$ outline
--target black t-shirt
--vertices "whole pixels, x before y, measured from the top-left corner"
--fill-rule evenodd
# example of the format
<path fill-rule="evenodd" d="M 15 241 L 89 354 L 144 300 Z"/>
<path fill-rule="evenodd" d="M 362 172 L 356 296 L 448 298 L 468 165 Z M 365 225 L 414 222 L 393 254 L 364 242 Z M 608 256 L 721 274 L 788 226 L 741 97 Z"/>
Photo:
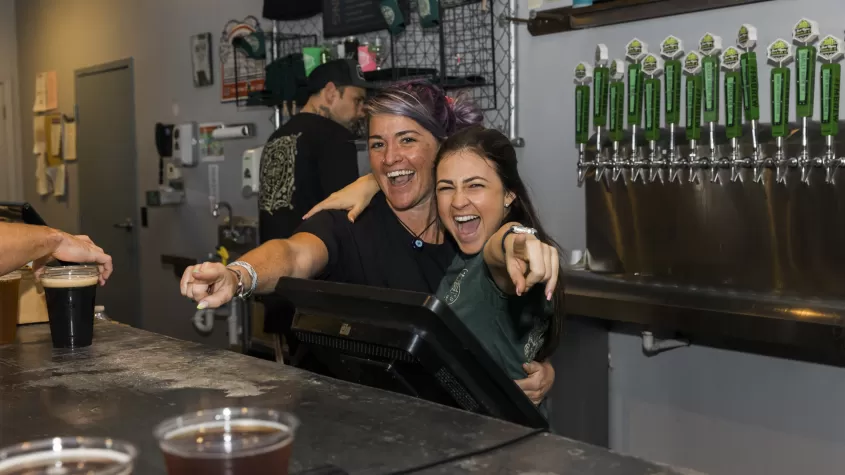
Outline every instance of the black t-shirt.
<path fill-rule="evenodd" d="M 270 240 L 290 237 L 302 222 L 302 216 L 314 206 L 334 192 L 343 188 L 358 178 L 357 151 L 352 133 L 336 122 L 315 114 L 299 113 L 272 134 L 264 148 L 260 168 L 259 215 L 259 237 L 262 243 Z M 265 331 L 269 333 L 280 333 L 289 330 L 295 308 L 287 301 L 275 296 L 266 296 L 262 298 L 266 308 Z"/>
<path fill-rule="evenodd" d="M 334 121 L 315 114 L 299 113 L 272 134 L 264 148 L 260 165 L 259 218 L 259 236 L 262 243 L 273 239 L 288 238 L 302 222 L 302 216 L 310 209 L 333 193 L 348 185 L 358 178 L 357 151 L 352 132 Z"/>
<path fill-rule="evenodd" d="M 328 249 L 329 261 L 319 278 L 330 281 L 428 293 L 434 294 L 456 254 L 456 246 L 448 235 L 444 244 L 437 245 L 425 243 L 422 249 L 413 248 L 414 236 L 406 230 L 389 206 L 384 195 L 380 192 L 354 223 L 349 223 L 346 211 L 328 211 L 322 212 L 302 224 L 296 231 L 313 234 L 323 241 Z"/>

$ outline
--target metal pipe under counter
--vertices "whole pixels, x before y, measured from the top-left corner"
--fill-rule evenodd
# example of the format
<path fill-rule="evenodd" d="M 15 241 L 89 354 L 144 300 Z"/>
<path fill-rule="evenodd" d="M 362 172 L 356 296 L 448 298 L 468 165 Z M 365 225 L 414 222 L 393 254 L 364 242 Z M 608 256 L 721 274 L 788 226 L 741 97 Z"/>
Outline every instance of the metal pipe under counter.
<path fill-rule="evenodd" d="M 697 342 L 720 345 L 725 344 L 734 349 L 816 361 L 845 367 L 845 300 L 810 298 L 772 292 L 741 291 L 734 288 L 705 287 L 670 283 L 646 277 L 616 274 L 604 274 L 579 270 L 566 273 L 567 313 L 614 322 L 638 324 L 653 329 L 676 333 Z"/>

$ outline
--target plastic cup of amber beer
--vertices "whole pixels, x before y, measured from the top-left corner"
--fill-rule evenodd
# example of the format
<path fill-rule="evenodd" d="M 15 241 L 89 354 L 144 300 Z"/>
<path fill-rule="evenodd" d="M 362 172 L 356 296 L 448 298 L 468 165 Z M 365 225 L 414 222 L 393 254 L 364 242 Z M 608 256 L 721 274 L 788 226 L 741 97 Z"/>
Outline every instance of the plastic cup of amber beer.
<path fill-rule="evenodd" d="M 138 453 L 134 446 L 126 442 L 105 438 L 66 437 L 61 438 L 58 437 L 31 442 L 27 442 L 0 449 L 0 475 L 132 475 L 134 461 Z"/>
<path fill-rule="evenodd" d="M 300 422 L 291 414 L 270 409 L 250 408 L 223 408 L 195 412 L 166 420 L 156 427 L 154 434 L 164 455 L 168 475 L 202 474 L 207 475 L 287 475 L 294 436 Z"/>
<path fill-rule="evenodd" d="M 41 281 L 45 294 L 52 340 L 54 348 L 75 348 L 91 346 L 93 337 L 94 311 L 96 294 L 99 278 L 99 269 L 95 266 L 82 266 L 49 267 L 45 269 L 41 277 Z"/>
<path fill-rule="evenodd" d="M 19 293 L 21 278 L 21 272 L 15 271 L 0 277 L 0 345 L 14 343 L 16 338 L 16 334 L 19 312 Z"/>

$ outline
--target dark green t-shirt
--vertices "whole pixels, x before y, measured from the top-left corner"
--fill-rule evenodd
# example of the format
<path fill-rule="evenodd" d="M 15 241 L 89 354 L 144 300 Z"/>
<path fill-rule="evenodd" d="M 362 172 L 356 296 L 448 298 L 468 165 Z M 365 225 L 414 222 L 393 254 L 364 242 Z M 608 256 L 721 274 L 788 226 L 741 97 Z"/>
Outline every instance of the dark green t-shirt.
<path fill-rule="evenodd" d="M 512 380 L 524 379 L 526 375 L 522 365 L 532 361 L 543 344 L 551 305 L 546 302 L 542 286 L 536 286 L 523 296 L 506 295 L 496 285 L 481 253 L 471 256 L 458 253 L 438 287 L 437 297 L 449 306 L 456 315 L 479 340 L 488 352 Z"/>

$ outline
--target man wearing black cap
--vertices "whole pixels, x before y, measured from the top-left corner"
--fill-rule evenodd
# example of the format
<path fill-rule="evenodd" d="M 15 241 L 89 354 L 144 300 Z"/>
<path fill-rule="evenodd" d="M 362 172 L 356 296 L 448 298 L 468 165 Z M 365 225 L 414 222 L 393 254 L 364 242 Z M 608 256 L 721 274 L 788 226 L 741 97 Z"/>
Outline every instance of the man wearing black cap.
<path fill-rule="evenodd" d="M 369 87 L 356 63 L 348 60 L 335 60 L 317 67 L 308 78 L 308 100 L 302 110 L 271 135 L 264 148 L 260 168 L 259 213 L 259 233 L 261 242 L 290 237 L 302 221 L 302 216 L 310 209 L 336 191 L 356 180 L 359 176 L 353 131 L 364 117 L 363 104 Z M 266 314 L 265 332 L 274 334 L 285 333 L 290 327 L 294 308 L 287 302 L 272 296 L 265 299 Z"/>

